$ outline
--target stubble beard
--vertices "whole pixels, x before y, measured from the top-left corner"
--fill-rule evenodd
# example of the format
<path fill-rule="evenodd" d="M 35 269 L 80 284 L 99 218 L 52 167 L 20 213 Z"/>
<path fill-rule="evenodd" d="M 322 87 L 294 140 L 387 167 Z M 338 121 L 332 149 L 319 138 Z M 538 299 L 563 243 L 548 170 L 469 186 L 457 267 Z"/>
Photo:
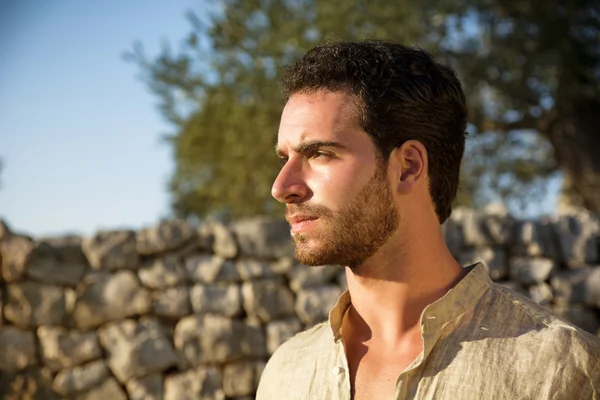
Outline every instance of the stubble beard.
<path fill-rule="evenodd" d="M 362 264 L 373 255 L 384 245 L 396 230 L 399 223 L 398 212 L 394 204 L 392 193 L 387 183 L 386 168 L 380 165 L 374 175 L 357 196 L 341 207 L 339 211 L 334 213 L 325 207 L 310 204 L 292 206 L 297 210 L 316 217 L 321 225 L 318 232 L 312 233 L 298 233 L 293 235 L 296 245 L 295 253 L 297 260 L 306 265 L 315 266 L 332 264 L 354 268 Z"/>

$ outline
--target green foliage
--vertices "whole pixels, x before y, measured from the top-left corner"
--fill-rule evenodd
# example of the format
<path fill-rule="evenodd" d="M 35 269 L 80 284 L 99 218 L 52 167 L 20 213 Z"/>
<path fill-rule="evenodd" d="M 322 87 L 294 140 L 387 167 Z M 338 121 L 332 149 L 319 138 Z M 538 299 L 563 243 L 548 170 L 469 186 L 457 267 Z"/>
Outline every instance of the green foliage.
<path fill-rule="evenodd" d="M 146 82 L 158 97 L 161 112 L 174 125 L 174 133 L 167 138 L 174 150 L 176 170 L 170 184 L 174 211 L 181 216 L 220 213 L 234 217 L 263 213 L 279 213 L 281 209 L 270 196 L 270 186 L 278 170 L 278 161 L 274 155 L 279 117 L 283 106 L 277 80 L 280 69 L 300 56 L 311 47 L 330 39 L 351 40 L 365 38 L 390 39 L 431 50 L 438 61 L 452 65 L 458 71 L 468 97 L 472 135 L 464 165 L 464 181 L 457 202 L 476 205 L 495 198 L 514 200 L 544 195 L 545 179 L 557 171 L 556 147 L 539 121 L 556 112 L 557 96 L 598 98 L 598 31 L 599 13 L 596 1 L 519 1 L 479 0 L 422 2 L 377 0 L 349 1 L 317 0 L 228 0 L 202 20 L 203 15 L 189 14 L 192 31 L 175 53 L 167 45 L 157 58 L 149 60 L 140 45 L 129 55 L 141 68 Z"/>

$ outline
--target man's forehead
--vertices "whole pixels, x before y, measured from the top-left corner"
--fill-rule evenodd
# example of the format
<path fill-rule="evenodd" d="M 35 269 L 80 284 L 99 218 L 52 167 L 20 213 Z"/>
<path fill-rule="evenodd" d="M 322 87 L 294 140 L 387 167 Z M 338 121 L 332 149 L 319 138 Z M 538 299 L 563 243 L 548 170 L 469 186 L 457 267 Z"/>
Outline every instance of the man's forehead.
<path fill-rule="evenodd" d="M 342 143 L 352 141 L 352 137 L 361 131 L 357 121 L 354 104 L 349 96 L 340 92 L 329 92 L 325 93 L 301 94 L 293 95 L 286 105 L 283 111 L 278 134 L 278 143 L 276 148 L 281 149 L 288 147 L 295 147 L 307 142 L 320 141 L 338 142 Z"/>

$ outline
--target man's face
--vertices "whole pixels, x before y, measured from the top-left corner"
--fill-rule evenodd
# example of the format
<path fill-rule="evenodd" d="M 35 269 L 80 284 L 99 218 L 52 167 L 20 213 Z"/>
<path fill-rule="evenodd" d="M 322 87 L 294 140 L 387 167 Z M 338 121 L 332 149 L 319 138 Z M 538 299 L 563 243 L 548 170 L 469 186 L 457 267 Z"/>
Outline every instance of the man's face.
<path fill-rule="evenodd" d="M 283 111 L 278 137 L 277 152 L 285 163 L 273 185 L 272 194 L 277 200 L 286 204 L 286 217 L 291 226 L 292 235 L 296 243 L 296 258 L 306 265 L 338 264 L 352 267 L 360 265 L 376 252 L 397 229 L 399 218 L 388 180 L 386 164 L 378 156 L 375 148 L 368 136 L 359 126 L 354 100 L 345 93 L 324 91 L 311 94 L 295 94 L 289 100 Z"/>

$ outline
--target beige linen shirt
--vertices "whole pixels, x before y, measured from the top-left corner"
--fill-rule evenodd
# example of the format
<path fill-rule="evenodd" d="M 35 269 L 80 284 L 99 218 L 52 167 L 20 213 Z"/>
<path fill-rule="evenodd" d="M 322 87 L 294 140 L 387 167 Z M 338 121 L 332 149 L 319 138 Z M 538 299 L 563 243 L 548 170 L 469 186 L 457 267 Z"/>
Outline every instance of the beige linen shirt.
<path fill-rule="evenodd" d="M 491 281 L 485 266 L 481 263 L 470 267 L 467 275 L 443 297 L 425 308 L 421 316 L 421 330 L 424 346 L 423 352 L 398 376 L 392 399 L 450 399 L 454 400 L 507 399 L 600 399 L 600 339 L 562 320 L 529 299 Z M 352 399 L 347 362 L 341 332 L 342 317 L 350 304 L 350 294 L 346 291 L 331 311 L 329 320 L 297 335 L 279 347 L 268 362 L 261 379 L 256 399 L 261 400 Z"/>

